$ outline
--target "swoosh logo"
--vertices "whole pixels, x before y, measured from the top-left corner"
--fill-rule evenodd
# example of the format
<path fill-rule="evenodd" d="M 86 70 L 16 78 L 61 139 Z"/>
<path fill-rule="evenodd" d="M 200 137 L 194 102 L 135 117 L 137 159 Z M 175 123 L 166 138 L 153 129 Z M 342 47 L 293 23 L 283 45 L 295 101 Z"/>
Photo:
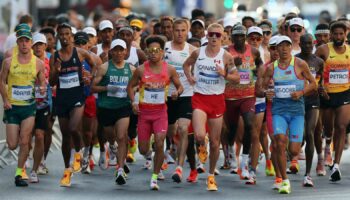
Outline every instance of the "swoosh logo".
<path fill-rule="evenodd" d="M 198 58 L 198 60 L 204 60 L 206 58 Z"/>

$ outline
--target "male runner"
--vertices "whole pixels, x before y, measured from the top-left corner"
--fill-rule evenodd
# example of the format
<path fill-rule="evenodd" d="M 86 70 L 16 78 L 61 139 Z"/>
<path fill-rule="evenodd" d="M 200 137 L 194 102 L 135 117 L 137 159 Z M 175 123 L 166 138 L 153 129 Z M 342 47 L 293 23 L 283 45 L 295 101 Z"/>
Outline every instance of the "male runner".
<path fill-rule="evenodd" d="M 291 191 L 290 182 L 287 176 L 286 169 L 286 149 L 289 141 L 289 150 L 292 156 L 297 156 L 300 151 L 301 143 L 303 139 L 304 121 L 305 108 L 303 95 L 307 95 L 316 90 L 316 83 L 308 67 L 306 62 L 298 58 L 292 57 L 292 42 L 290 38 L 286 36 L 279 36 L 277 43 L 277 49 L 279 53 L 279 59 L 269 65 L 265 73 L 262 85 L 262 89 L 267 90 L 271 79 L 273 79 L 274 85 L 274 90 L 269 90 L 265 91 L 268 100 L 272 101 L 272 115 L 275 143 L 277 150 L 277 164 L 283 180 L 282 185 L 279 190 L 279 193 L 284 194 L 289 194 Z M 305 81 L 309 81 L 309 84 L 304 85 Z M 287 136 L 287 129 L 289 129 L 289 136 Z"/>
<path fill-rule="evenodd" d="M 233 62 L 232 56 L 221 47 L 221 38 L 224 32 L 223 27 L 219 24 L 215 23 L 208 26 L 208 45 L 194 51 L 184 63 L 183 66 L 185 74 L 189 82 L 194 88 L 194 94 L 192 98 L 192 104 L 193 114 L 192 118 L 193 128 L 196 135 L 197 142 L 201 145 L 205 145 L 206 127 L 207 122 L 209 126 L 210 154 L 210 159 L 209 172 L 207 180 L 207 190 L 212 191 L 218 190 L 214 175 L 214 173 L 219 155 L 220 138 L 223 120 L 223 115 L 225 111 L 224 91 L 225 89 L 225 79 L 233 83 L 237 83 L 239 80 L 239 76 L 235 68 Z M 191 65 L 193 68 L 193 76 L 191 72 Z"/>
<path fill-rule="evenodd" d="M 323 73 L 325 91 L 328 95 L 321 96 L 321 104 L 323 112 L 323 120 L 326 139 L 325 156 L 330 155 L 330 145 L 332 136 L 334 131 L 334 148 L 335 152 L 334 163 L 331 170 L 330 180 L 334 182 L 341 180 L 341 174 L 339 168 L 341 158 L 344 147 L 346 128 L 350 121 L 350 94 L 349 85 L 350 87 L 349 76 L 350 63 L 349 59 L 350 55 L 350 47 L 344 43 L 345 41 L 347 31 L 347 27 L 344 23 L 339 21 L 332 24 L 330 29 L 331 41 L 333 42 L 318 47 L 315 54 L 320 57 L 325 61 L 324 74 Z"/>
<path fill-rule="evenodd" d="M 103 63 L 107 61 L 108 59 L 108 51 L 110 50 L 110 46 L 114 36 L 114 27 L 111 21 L 107 20 L 104 20 L 99 23 L 99 33 L 101 37 L 101 43 L 96 46 L 97 48 L 97 53 L 96 53 L 101 59 Z"/>
<path fill-rule="evenodd" d="M 46 90 L 44 71 L 44 63 L 33 55 L 31 50 L 32 44 L 32 35 L 29 29 L 21 29 L 16 32 L 17 42 L 17 53 L 5 59 L 1 71 L 0 91 L 4 105 L 4 118 L 3 120 L 6 125 L 6 133 L 7 143 L 10 150 L 15 150 L 19 144 L 20 148 L 18 158 L 18 163 L 15 176 L 15 185 L 21 187 L 29 185 L 22 178 L 22 171 L 29 153 L 29 143 L 31 139 L 31 135 L 34 125 L 36 111 L 36 107 L 34 93 L 34 83 L 38 80 L 39 89 L 42 96 Z"/>
<path fill-rule="evenodd" d="M 176 88 L 171 94 L 171 98 L 175 99 L 184 91 L 176 72 L 175 68 L 163 61 L 164 49 L 165 42 L 160 36 L 153 36 L 146 39 L 148 59 L 144 64 L 138 67 L 128 85 L 127 91 L 131 101 L 134 102 L 135 96 L 134 89 L 138 84 L 140 92 L 139 104 L 133 103 L 133 107 L 133 111 L 139 115 L 138 120 L 138 136 L 139 150 L 141 154 L 148 158 L 152 152 L 150 149 L 150 138 L 152 133 L 154 133 L 154 147 L 155 151 L 154 160 L 154 167 L 150 185 L 151 190 L 159 190 L 159 187 L 157 183 L 158 175 L 160 172 L 161 166 L 164 160 L 164 152 L 163 148 L 168 126 L 166 101 L 168 93 L 168 88 L 171 81 L 174 84 Z"/>

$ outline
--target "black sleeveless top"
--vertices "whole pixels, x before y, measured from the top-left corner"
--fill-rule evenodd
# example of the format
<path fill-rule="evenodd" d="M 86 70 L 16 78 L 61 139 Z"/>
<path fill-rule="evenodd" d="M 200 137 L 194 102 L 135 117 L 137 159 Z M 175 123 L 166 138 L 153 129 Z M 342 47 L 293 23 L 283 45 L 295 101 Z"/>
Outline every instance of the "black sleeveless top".
<path fill-rule="evenodd" d="M 77 50 L 74 46 L 73 51 L 71 58 L 67 61 L 62 61 L 61 64 L 61 72 L 60 70 L 57 86 L 56 101 L 58 105 L 66 105 L 70 106 L 75 105 L 79 101 L 82 105 L 84 102 L 84 86 L 82 78 L 82 67 L 83 67 L 78 55 Z M 62 60 L 59 55 L 57 50 L 54 56 Z"/>

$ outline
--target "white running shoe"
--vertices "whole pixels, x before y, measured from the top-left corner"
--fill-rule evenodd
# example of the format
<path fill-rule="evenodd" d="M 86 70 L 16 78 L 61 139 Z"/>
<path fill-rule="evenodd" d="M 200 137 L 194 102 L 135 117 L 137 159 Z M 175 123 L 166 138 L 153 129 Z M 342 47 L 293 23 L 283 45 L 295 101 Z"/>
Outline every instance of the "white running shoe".
<path fill-rule="evenodd" d="M 39 179 L 37 173 L 33 171 L 30 173 L 30 175 L 29 182 L 32 183 L 39 183 Z"/>
<path fill-rule="evenodd" d="M 152 169 L 152 160 L 146 160 L 146 161 L 143 166 L 143 169 L 150 170 Z"/>
<path fill-rule="evenodd" d="M 169 150 L 167 150 L 166 152 L 165 150 L 164 156 L 165 154 L 165 159 L 168 164 L 174 164 L 175 162 L 175 161 L 171 155 L 170 154 Z"/>
<path fill-rule="evenodd" d="M 157 180 L 153 180 L 151 179 L 150 185 L 150 189 L 153 190 L 159 190 L 159 187 L 157 183 Z"/>
<path fill-rule="evenodd" d="M 40 163 L 39 168 L 38 166 L 37 174 L 40 175 L 44 175 L 48 174 L 48 170 L 45 165 L 44 163 Z"/>
<path fill-rule="evenodd" d="M 102 170 L 106 170 L 108 167 L 108 163 L 106 157 L 106 152 L 100 152 L 99 165 L 99 166 Z"/>
<path fill-rule="evenodd" d="M 309 176 L 304 176 L 303 185 L 305 187 L 313 187 L 314 185 L 311 177 Z"/>
<path fill-rule="evenodd" d="M 242 167 L 242 171 L 241 175 L 242 179 L 247 180 L 249 179 L 249 172 L 247 168 L 248 167 L 244 167 L 243 169 Z"/>
<path fill-rule="evenodd" d="M 161 169 L 158 175 L 158 180 L 162 180 L 160 181 L 165 180 L 165 177 L 162 170 Z"/>

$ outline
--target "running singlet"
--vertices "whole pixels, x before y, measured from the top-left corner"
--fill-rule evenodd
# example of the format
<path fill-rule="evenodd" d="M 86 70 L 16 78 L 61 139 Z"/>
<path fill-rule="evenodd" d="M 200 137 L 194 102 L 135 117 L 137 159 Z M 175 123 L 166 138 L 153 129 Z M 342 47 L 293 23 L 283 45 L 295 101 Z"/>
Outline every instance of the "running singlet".
<path fill-rule="evenodd" d="M 180 51 L 172 49 L 171 41 L 170 41 L 165 44 L 165 55 L 164 60 L 169 64 L 175 67 L 177 73 L 179 77 L 180 81 L 183 86 L 184 90 L 180 97 L 188 97 L 193 96 L 193 88 L 189 83 L 184 73 L 183 66 L 183 64 L 190 54 L 189 51 L 189 44 L 185 43 L 184 49 Z M 172 92 L 176 90 L 175 86 L 171 83 L 169 89 L 168 97 L 169 96 L 171 96 Z"/>
<path fill-rule="evenodd" d="M 45 107 L 49 106 L 49 97 L 50 93 L 48 90 L 51 90 L 49 83 L 49 72 L 50 74 L 49 58 L 47 57 L 45 57 L 44 64 L 45 70 L 44 68 L 45 83 L 47 87 L 47 90 L 42 96 L 40 93 L 40 87 L 37 82 L 35 86 L 35 91 L 36 107 L 38 110 L 40 109 L 47 108 Z"/>
<path fill-rule="evenodd" d="M 101 108 L 114 109 L 116 109 L 130 105 L 130 100 L 128 96 L 127 95 L 127 87 L 128 83 L 132 76 L 132 72 L 131 71 L 129 63 L 125 63 L 123 68 L 120 69 L 116 68 L 111 59 L 108 62 L 108 68 L 100 83 L 98 84 L 101 86 L 105 86 L 116 87 L 116 92 L 106 91 L 99 93 L 99 97 L 97 102 L 97 106 Z"/>
<path fill-rule="evenodd" d="M 18 60 L 18 54 L 14 54 L 12 57 L 10 68 L 7 81 L 8 81 L 8 89 L 7 89 L 9 101 L 10 101 L 11 105 L 22 106 L 31 105 L 35 103 L 34 92 L 34 85 L 37 75 L 37 71 L 36 66 L 37 58 L 32 54 L 31 59 L 28 64 L 20 64 Z"/>
<path fill-rule="evenodd" d="M 325 62 L 324 75 L 324 86 L 327 92 L 330 93 L 338 93 L 343 92 L 349 90 L 350 83 L 349 82 L 350 57 L 350 48 L 346 45 L 345 44 L 346 51 L 342 54 L 340 54 L 336 53 L 333 47 L 333 43 L 328 43 L 329 53 L 329 55 Z"/>
<path fill-rule="evenodd" d="M 149 60 L 144 63 L 144 72 L 139 85 L 139 109 L 166 109 L 166 103 L 168 91 L 168 86 L 169 88 L 170 81 L 168 73 L 168 66 L 166 62 L 163 62 L 162 67 L 161 73 L 155 74 L 151 72 Z"/>
<path fill-rule="evenodd" d="M 235 58 L 236 57 L 240 57 L 242 60 L 242 65 L 240 66 L 236 66 L 238 70 L 240 77 L 240 84 L 233 84 L 229 82 L 226 83 L 225 92 L 225 98 L 233 100 L 247 98 L 256 96 L 255 95 L 255 86 L 254 75 L 253 71 L 256 70 L 256 67 L 253 55 L 252 54 L 251 46 L 247 44 L 246 45 L 246 50 L 243 55 L 239 53 L 234 49 L 233 45 L 229 46 L 229 51 L 231 55 Z"/>
<path fill-rule="evenodd" d="M 82 64 L 79 58 L 76 48 L 73 48 L 73 52 L 71 58 L 67 61 L 61 61 L 61 70 L 59 74 L 59 78 L 57 86 L 56 96 L 56 100 L 58 104 L 63 104 L 61 103 L 67 104 L 68 102 L 73 103 L 84 100 L 84 85 L 82 79 Z M 55 53 L 55 58 L 60 58 L 57 50 Z"/>
<path fill-rule="evenodd" d="M 130 48 L 130 53 L 128 59 L 125 61 L 135 67 L 138 67 L 139 65 L 139 61 L 137 53 L 137 48 L 132 46 Z"/>
<path fill-rule="evenodd" d="M 303 95 L 299 100 L 293 100 L 291 97 L 291 93 L 296 91 L 300 91 L 304 89 L 304 84 L 305 84 L 303 79 L 299 79 L 295 73 L 295 57 L 293 56 L 291 60 L 291 64 L 285 69 L 280 68 L 278 65 L 278 61 L 274 61 L 274 70 L 273 77 L 275 96 L 272 102 L 272 114 L 275 115 L 289 114 L 294 115 L 304 115 L 305 113 L 304 99 Z"/>
<path fill-rule="evenodd" d="M 225 51 L 222 47 L 219 52 L 215 57 L 211 58 L 206 55 L 205 51 L 208 46 L 200 47 L 200 51 L 194 67 L 194 76 L 196 81 L 193 88 L 195 93 L 199 93 L 205 95 L 216 95 L 223 94 L 225 87 L 225 79 L 217 73 L 216 67 L 220 67 L 220 68 L 224 69 L 224 60 L 223 58 Z"/>

